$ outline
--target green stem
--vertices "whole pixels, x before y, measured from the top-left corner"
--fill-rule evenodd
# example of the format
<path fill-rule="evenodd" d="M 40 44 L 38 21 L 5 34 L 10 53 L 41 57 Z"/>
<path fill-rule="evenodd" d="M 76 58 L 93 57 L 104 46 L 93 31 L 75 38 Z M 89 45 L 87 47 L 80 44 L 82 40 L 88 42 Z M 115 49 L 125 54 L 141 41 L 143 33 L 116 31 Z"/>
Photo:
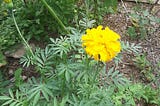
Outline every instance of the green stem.
<path fill-rule="evenodd" d="M 85 2 L 86 14 L 87 21 L 86 24 L 86 30 L 88 27 L 89 15 L 89 1 L 87 0 Z"/>
<path fill-rule="evenodd" d="M 95 4 L 94 9 L 94 17 L 96 21 L 96 25 L 98 20 L 99 23 L 98 16 L 98 1 L 96 0 L 94 0 L 94 6 Z"/>
<path fill-rule="evenodd" d="M 53 9 L 49 6 L 45 0 L 41 0 L 42 2 L 46 7 L 53 17 L 55 20 L 56 18 L 56 20 L 59 24 L 64 30 L 64 32 L 65 30 L 68 34 L 69 32 L 66 28 L 64 24 L 62 22 L 58 17 Z"/>
<path fill-rule="evenodd" d="M 99 65 L 100 67 L 99 63 L 100 65 L 99 60 L 97 64 L 97 69 L 94 71 L 96 71 L 94 76 L 94 80 L 96 83 L 96 78 L 99 73 Z"/>
<path fill-rule="evenodd" d="M 108 69 L 107 62 L 105 64 L 105 73 L 107 73 Z"/>
<path fill-rule="evenodd" d="M 14 21 L 14 23 L 18 32 L 20 36 L 20 37 L 24 43 L 25 45 L 29 50 L 33 57 L 34 57 L 34 55 L 31 48 L 23 36 L 22 33 L 21 33 L 16 21 L 13 10 L 12 11 L 12 17 Z"/>
<path fill-rule="evenodd" d="M 62 83 L 62 90 L 61 95 L 63 98 L 65 91 L 66 87 L 65 86 L 65 80 L 66 82 L 65 77 L 65 71 L 64 73 Z"/>

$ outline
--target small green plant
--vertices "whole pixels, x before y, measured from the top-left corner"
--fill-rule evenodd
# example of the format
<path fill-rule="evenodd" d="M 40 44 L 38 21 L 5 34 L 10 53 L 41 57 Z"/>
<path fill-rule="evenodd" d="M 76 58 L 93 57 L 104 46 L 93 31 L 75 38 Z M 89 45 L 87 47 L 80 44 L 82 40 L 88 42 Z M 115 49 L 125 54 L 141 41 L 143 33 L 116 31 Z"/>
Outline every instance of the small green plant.
<path fill-rule="evenodd" d="M 23 83 L 22 74 L 22 69 L 20 68 L 16 70 L 14 74 L 15 82 L 15 86 L 17 87 L 21 87 L 19 86 Z"/>
<path fill-rule="evenodd" d="M 137 38 L 137 35 L 136 28 L 132 26 L 127 29 L 127 34 L 133 39 Z"/>
<path fill-rule="evenodd" d="M 118 0 L 109 0 L 105 1 L 93 0 L 83 0 L 85 1 L 81 0 L 83 1 L 79 0 L 81 1 L 80 5 L 78 5 L 76 13 L 79 13 L 78 16 L 77 16 L 75 21 L 77 21 L 78 19 L 78 22 L 75 23 L 79 24 L 79 21 L 80 20 L 81 20 L 80 23 L 81 21 L 80 25 L 83 21 L 84 22 L 87 24 L 84 26 L 88 26 L 85 28 L 91 28 L 90 24 L 92 23 L 96 23 L 97 25 L 102 23 L 103 17 L 106 13 L 113 13 L 117 11 Z M 83 16 L 83 20 L 82 18 Z"/>
<path fill-rule="evenodd" d="M 122 88 L 127 85 L 128 85 L 130 81 L 123 76 L 123 74 L 122 74 L 118 71 L 116 70 L 115 72 L 113 68 L 112 68 L 110 69 L 109 69 L 107 73 L 102 75 L 101 78 L 103 79 L 100 81 L 103 81 L 102 84 L 103 82 L 106 87 L 111 86 L 116 86 L 118 88 Z"/>
<path fill-rule="evenodd" d="M 160 22 L 160 19 L 157 17 L 151 14 L 150 14 L 148 10 L 144 10 L 140 9 L 140 11 L 138 10 L 140 12 L 134 13 L 134 12 L 129 15 L 130 17 L 131 22 L 133 26 L 128 27 L 127 32 L 127 36 L 128 34 L 131 38 L 135 39 L 139 38 L 144 39 L 148 36 L 152 34 L 156 31 L 156 28 L 154 26 L 155 24 Z"/>
<path fill-rule="evenodd" d="M 148 103 L 160 105 L 160 100 L 159 96 L 160 96 L 159 88 L 157 89 L 152 88 L 150 85 L 148 85 L 144 87 L 145 94 L 147 98 L 146 99 L 146 103 Z"/>
<path fill-rule="evenodd" d="M 139 68 L 141 73 L 142 73 L 143 76 L 144 74 L 145 80 L 150 81 L 154 80 L 155 78 L 155 77 L 153 73 L 154 70 L 153 69 L 151 64 L 147 59 L 145 54 L 141 54 L 143 55 L 139 55 L 133 60 L 135 61 L 135 65 Z"/>

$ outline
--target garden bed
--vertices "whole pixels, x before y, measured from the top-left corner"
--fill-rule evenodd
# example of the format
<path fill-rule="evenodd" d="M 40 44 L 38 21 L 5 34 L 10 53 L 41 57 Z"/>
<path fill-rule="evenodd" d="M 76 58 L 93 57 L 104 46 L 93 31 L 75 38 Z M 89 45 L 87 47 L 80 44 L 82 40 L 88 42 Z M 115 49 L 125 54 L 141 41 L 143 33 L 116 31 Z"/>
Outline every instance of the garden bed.
<path fill-rule="evenodd" d="M 118 2 L 117 6 L 111 5 L 106 12 L 101 17 L 97 17 L 98 12 L 104 12 L 104 10 L 92 10 L 95 5 L 90 6 L 87 2 L 79 0 L 76 4 L 78 7 L 74 9 L 74 15 L 79 14 L 73 20 L 61 17 L 65 24 L 70 26 L 70 22 L 76 24 L 74 28 L 70 29 L 71 33 L 65 35 L 65 26 L 61 25 L 55 25 L 58 23 L 56 19 L 52 22 L 53 18 L 46 18 L 54 16 L 55 14 L 49 15 L 51 10 L 43 9 L 46 7 L 40 8 L 42 4 L 36 7 L 43 10 L 36 12 L 37 16 L 30 16 L 35 19 L 33 23 L 24 16 L 24 25 L 18 24 L 23 33 L 39 35 L 39 38 L 29 34 L 30 37 L 25 36 L 25 38 L 30 39 L 30 44 L 35 56 L 32 57 L 32 53 L 28 53 L 24 46 L 20 43 L 13 51 L 5 48 L 2 50 L 4 55 L 3 62 L 5 64 L 0 65 L 2 79 L 0 76 L 0 83 L 7 81 L 10 83 L 0 85 L 0 91 L 4 93 L 0 93 L 0 104 L 6 103 L 5 106 L 16 103 L 12 106 L 15 106 L 19 104 L 23 106 L 41 106 L 41 102 L 45 106 L 52 106 L 53 104 L 56 106 L 62 105 L 63 106 L 87 106 L 91 105 L 100 106 L 105 104 L 107 106 L 131 105 L 142 106 L 146 105 L 149 106 L 158 106 L 160 101 L 160 50 L 160 17 L 159 2 L 151 4 L 147 2 L 137 3 L 131 0 L 125 2 L 121 1 Z M 105 29 L 106 25 L 121 36 L 121 53 L 114 59 L 106 63 L 104 62 L 97 62 L 91 58 L 87 57 L 81 45 L 80 40 L 83 33 L 84 36 L 85 29 L 97 27 L 101 23 Z M 36 28 L 34 29 L 33 25 L 40 26 L 40 30 L 36 32 Z M 32 1 L 25 5 L 32 9 Z M 6 101 L 14 98 L 18 98 L 18 102 L 13 100 L 7 103 Z M 30 25 L 34 30 L 30 32 L 31 29 L 24 29 L 29 27 Z M 12 90 L 6 91 L 2 87 L 6 87 Z M 10 18 L 9 14 L 4 20 L 4 21 Z M 96 19 L 97 23 L 94 23 L 93 17 Z M 57 26 L 56 29 L 52 28 L 52 25 Z M 65 5 L 64 1 L 62 0 L 61 5 Z M 48 20 L 50 22 L 43 22 L 43 16 L 45 21 Z M 67 18 L 69 13 L 64 13 Z M 33 13 L 32 11 L 28 11 L 24 9 L 24 11 Z M 22 96 L 22 100 L 16 96 Z M 55 32 L 50 32 L 54 29 Z M 84 8 L 88 9 L 86 12 Z M 38 15 L 40 18 L 36 19 Z M 52 37 L 51 41 L 48 39 Z M 94 71 L 97 69 L 98 73 Z M 51 22 L 51 26 L 48 24 Z M 46 34 L 45 38 L 43 34 Z M 13 48 L 13 45 L 9 47 Z M 113 94 L 109 94 L 110 91 Z M 28 22 L 32 25 L 27 24 Z M 19 5 L 18 3 L 14 5 Z M 61 16 L 61 14 L 57 15 Z"/>

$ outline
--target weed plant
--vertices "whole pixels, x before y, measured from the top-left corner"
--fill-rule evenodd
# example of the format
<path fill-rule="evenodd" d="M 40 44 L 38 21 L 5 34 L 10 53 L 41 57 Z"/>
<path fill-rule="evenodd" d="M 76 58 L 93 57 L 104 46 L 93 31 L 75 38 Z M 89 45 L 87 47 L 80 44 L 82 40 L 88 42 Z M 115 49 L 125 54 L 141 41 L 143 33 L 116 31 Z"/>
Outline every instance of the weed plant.
<path fill-rule="evenodd" d="M 129 35 L 132 39 L 136 39 L 140 38 L 141 39 L 145 39 L 156 32 L 157 30 L 157 28 L 155 28 L 155 25 L 159 23 L 160 23 L 160 18 L 157 17 L 153 15 L 148 11 L 150 10 L 144 10 L 137 8 L 139 9 L 136 9 L 134 10 L 139 12 L 132 12 L 130 15 L 131 21 L 133 26 L 130 26 L 127 30 L 127 35 Z"/>
<path fill-rule="evenodd" d="M 48 39 L 49 38 L 48 36 L 53 34 L 56 33 L 62 33 L 63 30 L 59 26 L 55 20 L 55 19 L 52 18 L 50 13 L 48 11 L 44 6 L 41 1 L 37 0 L 28 0 L 25 2 L 17 0 L 14 0 L 13 3 L 15 5 L 14 8 L 15 17 L 17 21 L 19 27 L 27 40 L 28 41 L 32 38 L 39 40 L 43 37 L 44 41 Z M 1 37 L 0 46 L 2 50 L 4 50 L 9 47 L 15 44 L 20 41 L 19 37 L 17 36 L 18 34 L 14 25 L 10 10 L 8 10 L 6 4 L 3 2 L 2 1 L 0 8 L 0 15 L 1 13 L 0 20 L 1 20 L 0 23 L 1 23 L 0 27 L 1 31 L 0 30 Z M 63 20 L 63 23 L 68 26 L 68 25 L 73 19 L 74 15 L 75 1 L 73 0 L 58 0 L 60 1 L 52 0 L 47 0 L 48 3 L 52 5 L 49 5 L 54 9 L 58 17 L 62 20 Z"/>

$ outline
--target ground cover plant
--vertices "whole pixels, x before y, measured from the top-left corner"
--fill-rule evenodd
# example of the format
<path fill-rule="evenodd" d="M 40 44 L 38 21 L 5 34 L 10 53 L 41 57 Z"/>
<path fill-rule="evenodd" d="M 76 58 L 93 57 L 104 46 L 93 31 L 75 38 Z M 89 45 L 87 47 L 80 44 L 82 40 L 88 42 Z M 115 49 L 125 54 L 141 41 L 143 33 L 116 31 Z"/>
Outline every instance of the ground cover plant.
<path fill-rule="evenodd" d="M 3 106 L 160 106 L 160 72 L 159 45 L 152 45 L 159 42 L 159 36 L 160 18 L 151 10 L 157 4 L 145 4 L 152 7 L 147 10 L 142 8 L 143 4 L 137 1 L 133 1 L 134 9 L 129 8 L 131 2 L 126 2 L 127 6 L 123 1 L 111 0 L 102 1 L 96 0 L 20 0 L 4 0 L 0 2 L 0 25 L 1 29 L 0 34 L 0 105 Z M 126 20 L 127 25 L 122 25 L 126 29 L 119 30 L 123 27 L 118 28 L 121 21 Z M 115 26 L 113 26 L 117 19 L 118 21 Z M 120 14 L 121 17 L 116 17 Z M 153 54 L 155 57 L 151 57 Z"/>

